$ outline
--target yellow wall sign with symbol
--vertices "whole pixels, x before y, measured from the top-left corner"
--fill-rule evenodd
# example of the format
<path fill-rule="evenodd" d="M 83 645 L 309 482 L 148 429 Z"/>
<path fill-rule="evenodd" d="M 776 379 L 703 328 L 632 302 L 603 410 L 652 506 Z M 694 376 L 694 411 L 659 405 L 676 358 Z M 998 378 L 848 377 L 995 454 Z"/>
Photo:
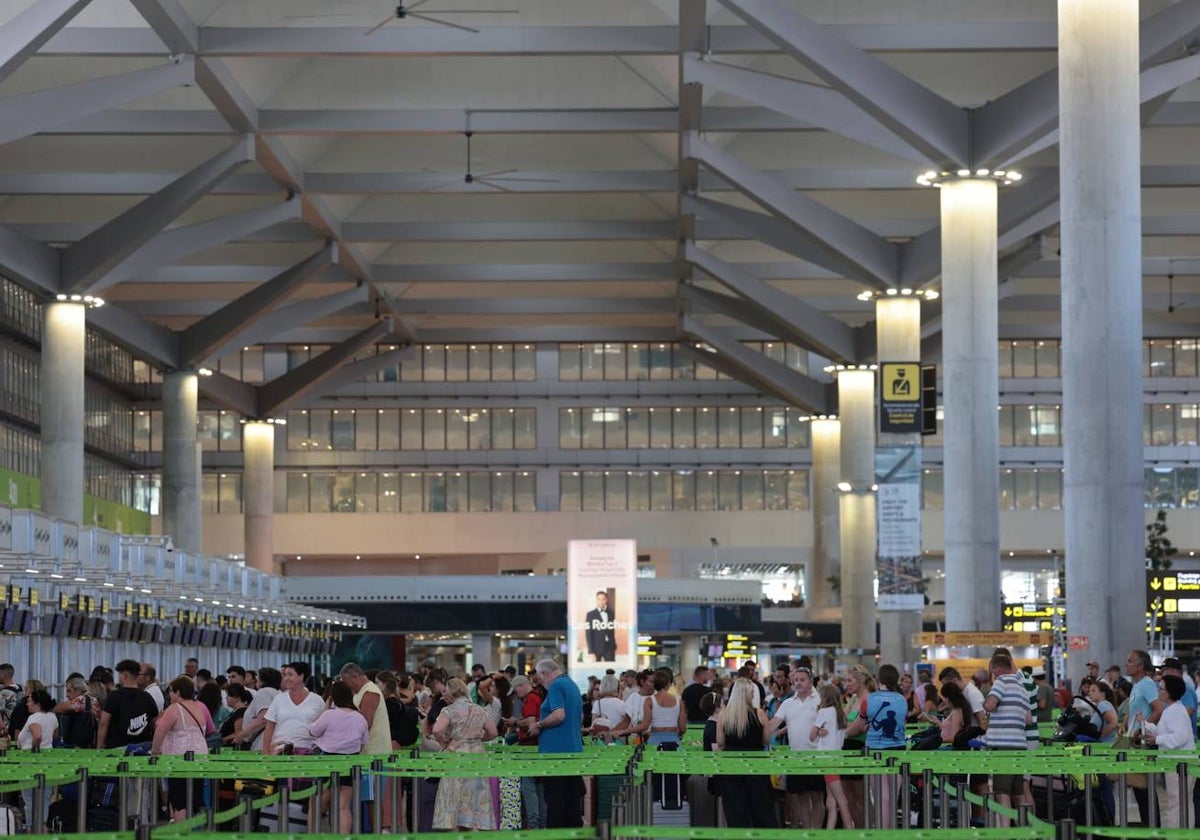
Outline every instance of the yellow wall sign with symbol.
<path fill-rule="evenodd" d="M 1147 612 L 1172 613 L 1200 613 L 1200 572 L 1155 570 L 1147 572 Z"/>
<path fill-rule="evenodd" d="M 880 366 L 880 431 L 887 433 L 921 433 L 923 424 L 922 409 L 921 368 L 920 362 L 882 362 Z"/>

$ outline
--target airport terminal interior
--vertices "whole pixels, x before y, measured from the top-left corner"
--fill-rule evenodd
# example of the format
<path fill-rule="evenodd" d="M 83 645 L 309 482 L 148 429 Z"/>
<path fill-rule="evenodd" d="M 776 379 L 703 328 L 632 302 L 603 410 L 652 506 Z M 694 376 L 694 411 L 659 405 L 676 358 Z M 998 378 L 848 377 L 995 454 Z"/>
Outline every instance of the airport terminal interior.
<path fill-rule="evenodd" d="M 1021 826 L 1032 839 L 1082 825 L 1191 825 L 1200 640 L 1200 0 L 0 0 L 0 718 L 22 750 L 0 751 L 0 832 L 149 829 L 340 831 L 592 827 L 610 837 L 631 826 L 859 828 Z M 866 726 L 860 750 L 891 749 L 874 704 L 902 695 L 915 745 L 940 711 L 924 687 L 966 681 L 969 711 L 940 708 L 964 727 L 1023 667 L 1044 748 L 1032 772 L 999 750 L 1002 708 L 992 712 L 992 753 L 961 749 L 952 732 L 898 776 L 881 762 L 798 764 L 819 742 L 794 709 L 826 695 Z M 1034 682 L 1087 698 L 1165 668 L 1160 705 L 1172 700 L 1177 670 L 1191 693 L 1189 756 L 1162 772 L 1134 753 L 1129 768 L 1065 771 L 1060 720 Z M 330 716 L 371 703 L 377 675 L 393 715 L 390 746 L 372 710 L 359 758 L 282 765 L 217 730 L 232 712 L 276 734 L 272 697 L 326 689 Z M 686 780 L 719 775 L 683 695 L 694 674 L 716 698 L 715 727 L 741 707 L 781 767 L 696 789 Z M 111 754 L 56 760 L 31 787 L 24 722 L 41 713 L 63 748 L 96 697 L 100 748 L 142 744 L 165 761 L 141 776 Z M 564 673 L 583 696 L 579 766 L 534 773 L 562 718 L 522 718 L 520 700 L 553 692 Z M 158 680 L 158 736 L 105 742 L 109 726 L 138 716 L 105 700 Z M 202 784 L 169 757 L 217 683 Z M 486 737 L 443 738 L 429 703 L 444 702 L 453 731 L 500 695 Z M 1157 704 L 1148 729 L 1121 705 L 1120 737 L 1172 745 Z M 487 795 L 460 752 L 483 752 L 512 769 Z M 117 782 L 111 823 L 91 817 L 97 787 L 80 769 Z M 286 751 L 339 753 L 304 729 Z M 397 736 L 400 706 L 420 707 L 412 742 Z M 674 726 L 669 707 L 679 705 L 679 755 L 655 749 Z M 636 701 L 628 713 L 592 709 L 600 694 Z M 1119 726 L 1093 705 L 1101 749 Z M 954 771 L 994 782 L 956 792 Z"/>

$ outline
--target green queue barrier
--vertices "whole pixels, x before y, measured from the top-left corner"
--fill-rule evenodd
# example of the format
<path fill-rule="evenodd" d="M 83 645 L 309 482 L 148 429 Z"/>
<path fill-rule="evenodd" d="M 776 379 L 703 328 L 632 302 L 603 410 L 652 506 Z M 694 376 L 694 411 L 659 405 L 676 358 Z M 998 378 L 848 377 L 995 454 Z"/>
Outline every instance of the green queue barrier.
<path fill-rule="evenodd" d="M 689 828 L 657 826 L 613 826 L 610 832 L 612 839 L 627 838 L 631 840 L 658 838 L 662 840 L 826 840 L 935 840 L 1054 840 L 1056 833 L 1053 827 L 1015 827 L 999 829 L 913 829 L 889 830 L 839 829 L 806 830 L 793 828 L 777 829 Z"/>

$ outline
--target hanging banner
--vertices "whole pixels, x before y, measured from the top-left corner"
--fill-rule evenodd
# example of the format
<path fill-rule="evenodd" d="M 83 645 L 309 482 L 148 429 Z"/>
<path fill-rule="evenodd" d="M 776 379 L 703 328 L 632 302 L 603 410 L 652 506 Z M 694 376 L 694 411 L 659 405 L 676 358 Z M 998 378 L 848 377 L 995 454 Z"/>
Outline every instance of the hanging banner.
<path fill-rule="evenodd" d="M 602 676 L 609 667 L 618 672 L 635 667 L 637 651 L 637 570 L 636 542 L 632 540 L 573 540 L 568 543 L 568 673 L 582 687 L 590 675 Z"/>
<path fill-rule="evenodd" d="M 921 452 L 917 446 L 880 447 L 876 450 L 877 518 L 877 547 L 878 611 L 921 610 L 924 606 L 924 581 L 922 562 L 920 504 Z"/>

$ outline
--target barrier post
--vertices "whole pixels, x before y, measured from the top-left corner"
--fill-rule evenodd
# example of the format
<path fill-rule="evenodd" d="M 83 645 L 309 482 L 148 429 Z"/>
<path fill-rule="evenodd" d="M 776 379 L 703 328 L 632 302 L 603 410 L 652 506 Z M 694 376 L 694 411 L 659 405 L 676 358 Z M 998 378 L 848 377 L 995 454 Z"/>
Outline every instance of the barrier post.
<path fill-rule="evenodd" d="M 406 828 L 403 811 L 403 789 L 404 779 L 398 775 L 390 777 L 389 794 L 391 801 L 391 815 L 392 824 L 388 829 L 393 833 L 406 833 Z M 415 778 L 411 783 L 414 788 L 416 783 Z"/>
<path fill-rule="evenodd" d="M 239 818 L 239 831 L 243 833 L 248 833 L 252 831 L 253 821 L 251 810 L 252 795 L 247 793 L 242 793 L 239 798 L 245 809 Z M 281 833 L 287 833 L 286 827 L 281 827 Z"/>
<path fill-rule="evenodd" d="M 130 827 L 130 819 L 129 806 L 131 797 L 127 794 L 130 787 L 127 778 L 123 775 L 119 775 L 117 783 L 117 789 L 119 797 L 119 831 L 127 831 Z M 123 774 L 129 772 L 129 765 L 127 761 L 118 762 L 117 769 L 118 774 Z"/>
<path fill-rule="evenodd" d="M 46 833 L 45 821 L 43 816 L 46 808 L 46 775 L 39 773 L 34 776 L 32 813 L 26 815 L 26 821 L 30 834 L 42 834 Z"/>
<path fill-rule="evenodd" d="M 135 835 L 136 840 L 150 840 L 152 828 L 150 825 L 143 824 L 138 826 Z"/>
<path fill-rule="evenodd" d="M 939 827 L 944 828 L 950 827 L 950 796 L 951 792 L 946 781 L 943 778 L 939 786 L 940 798 L 940 816 Z"/>
<path fill-rule="evenodd" d="M 375 833 L 380 833 L 383 828 L 383 807 L 385 799 L 385 778 L 383 774 L 383 760 L 375 759 L 371 763 L 373 797 L 371 810 L 372 822 L 372 828 Z"/>
<path fill-rule="evenodd" d="M 983 803 L 983 814 L 985 827 L 990 828 L 995 828 L 998 824 L 996 812 L 992 808 L 996 801 L 994 795 L 989 792 L 982 795 Z"/>
<path fill-rule="evenodd" d="M 902 830 L 909 827 L 911 820 L 911 766 L 907 763 L 901 763 L 899 779 L 900 781 L 900 805 L 901 823 L 900 827 Z"/>
<path fill-rule="evenodd" d="M 1160 827 L 1160 820 L 1158 810 L 1157 783 L 1158 777 L 1158 773 L 1154 771 L 1153 766 L 1147 776 L 1147 794 L 1149 817 L 1149 821 L 1145 823 L 1148 827 Z M 1150 754 L 1149 758 L 1152 765 L 1156 762 L 1156 756 Z"/>
<path fill-rule="evenodd" d="M 351 832 L 357 835 L 362 833 L 362 813 L 361 798 L 363 790 L 363 778 L 361 765 L 353 765 L 350 770 L 352 795 L 351 820 Z M 340 789 L 331 790 L 331 812 L 333 807 L 333 800 L 335 796 L 340 802 Z"/>
<path fill-rule="evenodd" d="M 291 834 L 290 817 L 290 788 L 286 781 L 277 785 L 279 796 L 278 814 L 281 826 L 286 826 L 280 833 Z"/>
<path fill-rule="evenodd" d="M 1117 801 L 1117 819 L 1119 827 L 1128 827 L 1128 781 L 1125 772 L 1119 772 L 1118 775 L 1116 795 Z M 1118 763 L 1126 762 L 1127 758 L 1123 752 L 1117 758 Z M 1124 768 L 1118 768 L 1119 771 Z"/>
<path fill-rule="evenodd" d="M 1027 803 L 1023 803 L 1017 807 L 1018 817 L 1017 826 L 1027 827 L 1031 824 L 1030 819 L 1032 815 L 1032 807 Z"/>
<path fill-rule="evenodd" d="M 932 769 L 926 768 L 922 770 L 922 812 L 921 827 L 926 830 L 930 830 L 933 826 L 933 774 Z"/>
<path fill-rule="evenodd" d="M 958 828 L 970 828 L 970 810 L 967 804 L 965 796 L 967 785 L 966 779 L 955 784 L 956 798 L 956 802 L 958 814 Z"/>
<path fill-rule="evenodd" d="M 1064 819 L 1057 824 L 1057 840 L 1076 840 L 1076 829 L 1075 822 L 1070 819 Z"/>
<path fill-rule="evenodd" d="M 1089 826 L 1095 825 L 1093 804 L 1095 787 L 1094 784 L 1094 778 L 1092 774 L 1085 774 L 1084 779 L 1085 803 L 1084 802 L 1085 814 L 1085 824 Z M 1047 781 L 1050 782 L 1049 776 Z"/>
<path fill-rule="evenodd" d="M 341 774 L 337 771 L 333 771 L 329 776 L 330 803 L 329 814 L 330 832 L 334 834 L 342 833 L 340 806 L 340 778 Z M 319 826 L 323 798 L 322 791 L 322 782 L 318 779 L 316 799 L 311 808 L 315 809 Z"/>
<path fill-rule="evenodd" d="M 186 818 L 190 818 L 195 812 L 194 791 L 194 781 L 189 778 L 185 778 L 186 785 L 185 792 L 185 805 L 187 816 Z M 196 754 L 192 751 L 186 751 L 183 758 L 185 762 L 194 763 Z M 158 814 L 158 809 L 154 808 L 154 813 Z"/>
<path fill-rule="evenodd" d="M 79 768 L 79 781 L 77 790 L 78 796 L 76 807 L 76 830 L 79 834 L 87 831 L 87 808 L 89 796 L 89 770 L 85 767 Z"/>
<path fill-rule="evenodd" d="M 1174 781 L 1179 785 L 1179 821 L 1181 827 L 1191 827 L 1190 811 L 1191 801 L 1191 787 L 1189 783 L 1188 764 L 1180 761 L 1177 765 L 1177 777 Z"/>
<path fill-rule="evenodd" d="M 652 824 L 653 816 L 653 781 L 655 774 L 651 772 L 647 772 L 644 777 L 643 788 L 641 792 L 641 806 L 642 814 L 638 824 L 648 825 Z"/>

